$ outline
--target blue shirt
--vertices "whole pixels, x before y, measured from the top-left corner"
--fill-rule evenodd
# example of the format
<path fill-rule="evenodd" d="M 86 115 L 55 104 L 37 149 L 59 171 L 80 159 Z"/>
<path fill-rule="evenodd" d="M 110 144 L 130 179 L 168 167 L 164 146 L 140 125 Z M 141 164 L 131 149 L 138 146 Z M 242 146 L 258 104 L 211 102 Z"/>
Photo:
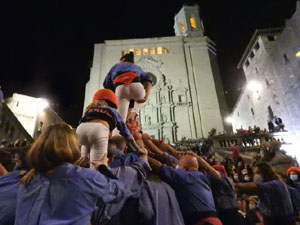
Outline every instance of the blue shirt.
<path fill-rule="evenodd" d="M 215 204 L 217 211 L 221 211 L 233 209 L 237 209 L 238 208 L 237 201 L 237 196 L 233 185 L 229 179 L 225 175 L 221 173 L 221 177 L 222 176 L 221 180 L 216 179 L 210 176 L 211 186 L 212 191 L 215 202 Z"/>
<path fill-rule="evenodd" d="M 151 171 L 150 166 L 146 158 L 140 157 L 130 166 L 124 166 L 116 168 L 111 168 L 112 174 L 119 178 L 125 186 L 125 197 L 117 204 L 104 204 L 100 205 L 98 209 L 94 212 L 93 219 L 93 224 L 105 224 L 105 222 L 109 221 L 112 217 L 120 212 L 125 203 L 128 198 L 139 198 L 141 190 L 141 187 L 145 178 L 146 178 L 147 172 Z"/>
<path fill-rule="evenodd" d="M 15 225 L 50 225 L 54 224 L 65 225 L 86 225 L 90 224 L 90 214 L 95 209 L 97 200 L 104 203 L 113 202 L 118 203 L 124 196 L 124 185 L 118 180 L 108 178 L 96 171 L 75 166 L 69 163 L 64 163 L 54 169 L 52 174 L 37 173 L 29 184 L 20 184 L 18 195 L 18 199 Z"/>
<path fill-rule="evenodd" d="M 25 172 L 24 170 L 18 169 L 14 171 L 7 174 L 3 176 L 0 176 L 0 225 L 7 225 L 14 224 L 16 210 L 17 204 L 17 196 L 19 185 L 19 180 L 24 176 Z"/>
<path fill-rule="evenodd" d="M 300 211 L 300 195 L 299 191 L 295 188 L 292 187 L 288 185 L 288 189 L 292 202 L 294 210 L 295 213 Z"/>
<path fill-rule="evenodd" d="M 83 117 L 81 118 L 80 123 L 85 122 L 87 122 L 96 119 L 102 119 L 108 122 L 110 126 L 110 131 L 112 131 L 116 126 L 118 130 L 119 130 L 121 135 L 127 139 L 131 138 L 131 135 L 129 130 L 123 119 L 119 113 L 113 108 L 108 106 L 96 106 L 98 107 L 93 107 L 86 112 L 85 113 Z"/>
<path fill-rule="evenodd" d="M 174 189 L 185 221 L 187 221 L 200 213 L 212 212 L 216 212 L 214 201 L 209 181 L 205 172 L 199 171 L 187 171 L 170 167 L 163 165 L 161 172 L 161 176 L 164 181 L 171 185 Z"/>
<path fill-rule="evenodd" d="M 147 225 L 185 225 L 184 220 L 174 191 L 170 185 L 162 181 L 159 176 L 151 175 L 153 176 L 148 176 L 143 185 L 141 195 L 139 199 L 139 212 L 140 224 Z"/>
<path fill-rule="evenodd" d="M 145 82 L 151 82 L 152 84 L 152 78 L 138 66 L 132 63 L 127 62 L 125 63 L 121 62 L 123 63 L 118 63 L 113 66 L 105 78 L 104 82 L 103 83 L 103 87 L 109 89 L 114 90 L 113 80 L 119 75 L 126 72 L 133 72 L 137 74 L 137 76 L 139 76 L 142 83 Z"/>
<path fill-rule="evenodd" d="M 289 216 L 293 214 L 293 208 L 291 199 L 288 190 L 287 185 L 278 180 L 271 180 L 273 181 L 263 182 L 258 184 L 259 189 L 260 205 L 261 211 L 264 216 L 272 217 Z"/>
<path fill-rule="evenodd" d="M 133 163 L 139 159 L 139 155 L 137 153 L 133 152 L 125 154 L 122 151 L 118 150 L 117 149 L 117 153 L 113 160 L 111 166 L 109 167 L 114 168 L 116 168 L 122 166 L 129 166 Z"/>

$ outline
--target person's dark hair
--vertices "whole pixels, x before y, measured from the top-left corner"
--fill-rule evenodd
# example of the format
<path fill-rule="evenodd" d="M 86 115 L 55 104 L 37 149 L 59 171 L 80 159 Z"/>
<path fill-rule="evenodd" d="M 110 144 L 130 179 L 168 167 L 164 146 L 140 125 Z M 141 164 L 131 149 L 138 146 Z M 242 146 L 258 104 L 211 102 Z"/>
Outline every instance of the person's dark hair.
<path fill-rule="evenodd" d="M 8 172 L 13 171 L 13 170 L 15 166 L 15 162 L 13 161 L 13 157 L 8 151 L 2 150 L 0 152 L 0 163 L 5 167 Z"/>
<path fill-rule="evenodd" d="M 114 136 L 110 138 L 110 141 L 116 144 L 116 147 L 121 150 L 124 150 L 122 149 L 126 148 L 127 145 L 126 140 L 123 136 Z"/>
<path fill-rule="evenodd" d="M 268 163 L 264 162 L 260 162 L 255 165 L 255 168 L 256 166 L 259 170 L 259 173 L 262 175 L 264 182 L 268 181 L 277 180 L 278 178 L 274 170 L 273 171 L 273 167 Z"/>
<path fill-rule="evenodd" d="M 116 155 L 117 149 L 117 145 L 111 140 L 109 140 L 108 144 L 108 148 L 107 157 L 110 158 Z"/>
<path fill-rule="evenodd" d="M 132 52 L 128 52 L 130 53 L 127 53 L 120 58 L 120 60 L 124 59 L 124 62 L 127 62 L 134 63 L 134 53 Z"/>

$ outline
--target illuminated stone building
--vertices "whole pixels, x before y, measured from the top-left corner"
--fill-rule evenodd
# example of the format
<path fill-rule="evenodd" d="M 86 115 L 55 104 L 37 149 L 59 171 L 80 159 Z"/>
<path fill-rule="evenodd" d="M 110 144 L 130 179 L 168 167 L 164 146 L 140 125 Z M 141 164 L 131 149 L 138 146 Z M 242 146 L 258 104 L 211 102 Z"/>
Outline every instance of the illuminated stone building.
<path fill-rule="evenodd" d="M 169 142 L 174 142 L 181 139 L 198 138 L 205 137 L 212 128 L 222 131 L 225 129 L 224 118 L 227 112 L 223 88 L 219 73 L 216 57 L 216 46 L 208 37 L 204 36 L 204 32 L 201 19 L 199 15 L 199 8 L 196 4 L 195 6 L 184 6 L 176 16 L 174 26 L 175 36 L 167 37 L 120 40 L 108 40 L 101 44 L 95 44 L 93 64 L 90 75 L 90 79 L 86 85 L 85 99 L 84 106 L 86 107 L 91 100 L 94 92 L 100 88 L 106 75 L 114 64 L 119 62 L 122 53 L 132 51 L 135 55 L 135 63 L 143 68 L 144 71 L 153 73 L 157 78 L 157 83 L 153 88 L 151 95 L 147 104 L 144 109 L 140 112 L 140 118 L 144 131 L 159 139 L 163 139 Z"/>
<path fill-rule="evenodd" d="M 29 135 L 33 138 L 35 138 L 41 133 L 42 129 L 53 123 L 60 122 L 64 121 L 59 117 L 59 115 L 52 110 L 49 105 L 45 99 L 37 98 L 20 94 L 14 93 L 13 96 L 7 99 L 6 100 L 7 105 L 11 111 L 18 120 L 22 125 Z"/>
<path fill-rule="evenodd" d="M 274 118 L 275 115 L 281 117 L 287 129 L 294 137 L 299 136 L 300 132 L 300 103 L 299 99 L 300 95 L 300 3 L 297 2 L 296 12 L 286 23 L 284 28 L 274 29 L 257 30 L 251 40 L 238 65 L 238 68 L 242 68 L 245 74 L 247 82 L 234 108 L 232 115 L 232 125 L 234 129 L 257 125 L 261 128 L 267 128 L 267 121 Z"/>

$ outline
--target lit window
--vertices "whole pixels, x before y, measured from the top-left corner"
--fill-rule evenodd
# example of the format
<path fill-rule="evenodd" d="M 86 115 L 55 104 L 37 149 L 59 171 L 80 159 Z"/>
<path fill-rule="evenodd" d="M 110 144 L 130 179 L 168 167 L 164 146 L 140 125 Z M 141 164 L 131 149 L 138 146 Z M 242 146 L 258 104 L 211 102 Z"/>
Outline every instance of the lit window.
<path fill-rule="evenodd" d="M 190 20 L 191 29 L 194 30 L 197 28 L 196 25 L 196 21 L 194 16 L 192 16 L 191 15 Z"/>
<path fill-rule="evenodd" d="M 184 22 L 179 22 L 181 33 L 185 33 L 185 29 Z"/>
<path fill-rule="evenodd" d="M 148 48 L 143 48 L 143 54 L 148 54 Z"/>
<path fill-rule="evenodd" d="M 155 54 L 155 48 L 150 48 L 150 53 L 151 55 Z"/>
<path fill-rule="evenodd" d="M 124 50 L 122 50 L 121 54 L 123 57 L 126 53 L 126 51 Z"/>
<path fill-rule="evenodd" d="M 300 52 L 299 50 L 296 54 L 296 57 L 299 58 L 300 58 Z"/>
<path fill-rule="evenodd" d="M 157 54 L 162 54 L 162 47 L 157 47 Z"/>
<path fill-rule="evenodd" d="M 128 52 L 133 52 L 134 54 L 134 49 L 132 48 L 128 50 L 130 51 Z"/>
<path fill-rule="evenodd" d="M 163 48 L 163 50 L 164 54 L 168 54 L 169 53 L 169 49 L 167 48 Z"/>
<path fill-rule="evenodd" d="M 137 56 L 141 55 L 141 49 L 136 49 L 136 54 Z"/>

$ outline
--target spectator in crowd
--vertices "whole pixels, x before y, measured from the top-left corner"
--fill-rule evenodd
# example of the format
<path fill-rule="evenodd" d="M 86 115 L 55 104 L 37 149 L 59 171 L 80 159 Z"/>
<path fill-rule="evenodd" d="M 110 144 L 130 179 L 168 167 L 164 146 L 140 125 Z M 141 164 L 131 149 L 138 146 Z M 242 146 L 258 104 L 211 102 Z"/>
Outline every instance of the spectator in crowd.
<path fill-rule="evenodd" d="M 143 108 L 144 104 L 147 100 L 150 95 L 152 87 L 152 78 L 138 66 L 134 64 L 134 56 L 133 52 L 129 52 L 120 58 L 120 63 L 115 64 L 111 69 L 107 75 L 103 83 L 103 87 L 115 91 L 119 102 L 118 111 L 122 117 L 125 123 L 128 112 L 129 105 L 131 99 L 135 100 L 134 109 L 133 107 L 132 112 L 139 113 L 139 110 Z"/>
<path fill-rule="evenodd" d="M 257 203 L 257 199 L 255 198 L 250 198 L 249 202 L 249 206 L 247 211 L 246 213 L 246 217 L 245 217 L 247 225 L 250 225 L 263 224 L 263 219 L 261 214 Z"/>
<path fill-rule="evenodd" d="M 80 124 L 77 128 L 76 132 L 79 138 L 81 146 L 81 154 L 87 161 L 89 157 L 91 167 L 93 167 L 91 162 L 97 161 L 101 161 L 104 156 L 107 152 L 107 148 L 109 135 L 111 131 L 115 130 L 115 126 L 119 130 L 121 135 L 125 137 L 128 143 L 132 149 L 137 150 L 139 147 L 135 142 L 126 125 L 120 115 L 116 110 L 118 106 L 118 100 L 115 94 L 111 90 L 107 89 L 100 89 L 94 94 L 92 102 L 86 109 L 85 113 L 80 122 Z"/>
<path fill-rule="evenodd" d="M 232 152 L 232 156 L 234 165 L 237 166 L 239 158 L 240 158 L 240 150 L 235 144 L 231 144 Z"/>
<path fill-rule="evenodd" d="M 267 121 L 267 123 L 269 132 L 274 132 L 275 131 L 275 127 L 273 122 L 274 121 L 271 120 Z"/>
<path fill-rule="evenodd" d="M 288 189 L 292 202 L 294 211 L 294 216 L 296 221 L 299 222 L 300 220 L 300 191 L 295 188 L 289 185 L 288 186 L 287 185 Z M 286 184 L 288 184 L 289 178 L 286 174 L 280 173 L 276 174 L 278 175 L 279 180 Z"/>
<path fill-rule="evenodd" d="M 220 173 L 213 168 L 204 160 L 193 152 L 189 152 L 189 155 L 182 156 L 179 161 L 179 169 L 175 169 L 171 167 L 164 165 L 157 161 L 149 157 L 149 162 L 153 170 L 159 174 L 164 181 L 171 185 L 174 188 L 186 225 L 198 225 L 207 223 L 214 225 L 221 225 L 222 223 L 218 218 L 214 202 L 209 183 L 207 175 L 208 174 L 216 179 L 221 179 Z M 198 170 L 200 166 L 201 170 Z"/>
<path fill-rule="evenodd" d="M 81 225 L 90 223 L 90 214 L 95 208 L 98 200 L 105 204 L 111 202 L 119 202 L 124 196 L 124 186 L 107 168 L 107 162 L 103 161 L 93 162 L 98 171 L 82 168 L 73 164 L 77 162 L 80 164 L 82 160 L 78 146 L 78 142 L 74 130 L 68 125 L 64 123 L 57 123 L 47 127 L 36 140 L 29 150 L 27 156 L 27 161 L 32 168 L 21 180 L 18 196 L 15 225 L 32 224 L 68 224 Z"/>
<path fill-rule="evenodd" d="M 284 123 L 283 123 L 281 118 L 276 116 L 274 118 L 274 122 L 276 125 L 275 129 L 278 131 L 284 131 L 284 127 L 285 127 Z"/>
<path fill-rule="evenodd" d="M 289 168 L 288 167 L 287 173 L 288 179 L 289 177 L 288 182 L 289 186 L 296 188 L 299 192 L 300 194 L 300 168 L 293 166 Z"/>
<path fill-rule="evenodd" d="M 257 194 L 260 198 L 260 206 L 265 225 L 295 225 L 295 220 L 293 216 L 294 212 L 292 203 L 286 184 L 278 180 L 278 178 L 273 169 L 268 163 L 263 162 L 257 164 L 254 169 L 255 174 L 254 177 L 254 182 L 246 183 L 239 183 L 235 185 L 239 192 L 244 192 L 252 194 Z"/>

